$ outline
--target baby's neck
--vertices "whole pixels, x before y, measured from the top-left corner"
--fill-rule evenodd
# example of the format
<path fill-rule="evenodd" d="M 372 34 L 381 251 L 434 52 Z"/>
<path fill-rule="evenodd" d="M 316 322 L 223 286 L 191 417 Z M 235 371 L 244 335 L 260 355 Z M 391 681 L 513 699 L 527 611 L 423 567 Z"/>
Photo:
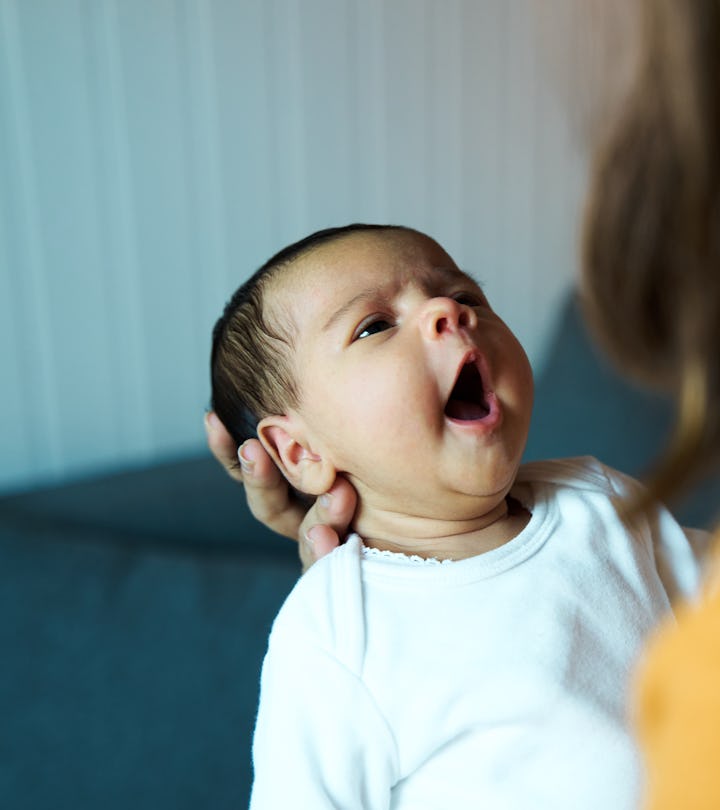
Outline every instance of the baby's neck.
<path fill-rule="evenodd" d="M 489 512 L 457 520 L 439 519 L 387 512 L 366 515 L 360 509 L 353 527 L 367 547 L 426 558 L 458 560 L 470 558 L 500 547 L 520 534 L 530 521 L 530 513 L 517 501 L 508 495 Z"/>

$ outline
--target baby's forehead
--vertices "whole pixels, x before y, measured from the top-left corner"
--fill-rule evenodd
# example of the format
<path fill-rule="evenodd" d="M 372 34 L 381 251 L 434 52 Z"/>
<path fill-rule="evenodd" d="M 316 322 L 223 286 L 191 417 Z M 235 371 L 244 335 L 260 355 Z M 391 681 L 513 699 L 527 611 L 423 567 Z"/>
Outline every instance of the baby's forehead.
<path fill-rule="evenodd" d="M 282 275 L 282 286 L 299 294 L 304 287 L 309 290 L 317 283 L 361 286 L 365 284 L 376 287 L 386 284 L 390 287 L 412 283 L 432 290 L 447 282 L 468 280 L 474 283 L 472 277 L 460 270 L 453 260 L 439 244 L 422 234 L 410 231 L 351 234 L 332 242 L 315 247 L 295 259 Z"/>

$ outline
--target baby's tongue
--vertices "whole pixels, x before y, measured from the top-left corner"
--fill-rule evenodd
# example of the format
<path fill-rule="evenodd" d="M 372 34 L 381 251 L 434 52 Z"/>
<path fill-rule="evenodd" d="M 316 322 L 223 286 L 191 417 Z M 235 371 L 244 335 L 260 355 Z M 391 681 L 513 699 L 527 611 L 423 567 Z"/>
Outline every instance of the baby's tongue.
<path fill-rule="evenodd" d="M 488 415 L 488 410 L 482 404 L 460 400 L 452 399 L 448 402 L 446 409 L 446 414 L 451 418 L 469 421 L 481 419 Z"/>

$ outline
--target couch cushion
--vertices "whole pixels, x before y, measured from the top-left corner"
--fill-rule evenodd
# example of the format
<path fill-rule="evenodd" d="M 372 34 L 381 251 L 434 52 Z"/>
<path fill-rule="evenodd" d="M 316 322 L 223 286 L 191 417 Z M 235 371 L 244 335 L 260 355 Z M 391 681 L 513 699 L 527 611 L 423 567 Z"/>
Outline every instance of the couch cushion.
<path fill-rule="evenodd" d="M 157 545 L 170 544 L 175 547 L 184 545 L 223 546 L 250 548 L 259 552 L 297 554 L 294 545 L 264 528 L 254 520 L 247 509 L 242 488 L 230 479 L 206 452 L 195 457 L 140 468 L 0 498 L 0 519 L 4 524 L 61 527 L 80 537 L 87 531 L 96 539 L 95 531 L 101 529 L 118 542 Z"/>
<path fill-rule="evenodd" d="M 141 545 L 136 535 L 128 542 L 115 531 L 85 528 L 79 533 L 74 527 L 0 524 L 0 792 L 5 807 L 103 808 L 107 810 L 156 810 L 160 808 L 235 808 L 247 805 L 251 777 L 250 742 L 256 706 L 260 667 L 271 622 L 298 575 L 298 562 L 289 541 L 287 554 L 218 545 L 202 549 L 168 543 Z"/>

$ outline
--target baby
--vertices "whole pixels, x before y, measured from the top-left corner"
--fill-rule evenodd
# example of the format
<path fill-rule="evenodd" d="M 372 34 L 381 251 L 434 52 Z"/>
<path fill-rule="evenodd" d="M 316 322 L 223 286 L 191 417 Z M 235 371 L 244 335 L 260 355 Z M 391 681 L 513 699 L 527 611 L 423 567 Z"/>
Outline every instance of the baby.
<path fill-rule="evenodd" d="M 347 542 L 316 564 L 297 584 L 274 622 L 264 666 L 253 750 L 255 773 L 251 808 L 438 808 L 634 809 L 639 796 L 639 768 L 626 714 L 628 677 L 646 638 L 677 596 L 692 597 L 701 573 L 687 533 L 661 508 L 627 523 L 617 505 L 639 485 L 589 458 L 520 465 L 531 416 L 533 385 L 529 362 L 519 342 L 490 306 L 481 288 L 430 237 L 403 227 L 354 225 L 318 232 L 279 252 L 236 292 L 214 330 L 212 357 L 213 408 L 238 443 L 256 435 L 295 489 L 313 496 L 326 492 L 339 473 L 358 490 L 358 506 Z"/>

